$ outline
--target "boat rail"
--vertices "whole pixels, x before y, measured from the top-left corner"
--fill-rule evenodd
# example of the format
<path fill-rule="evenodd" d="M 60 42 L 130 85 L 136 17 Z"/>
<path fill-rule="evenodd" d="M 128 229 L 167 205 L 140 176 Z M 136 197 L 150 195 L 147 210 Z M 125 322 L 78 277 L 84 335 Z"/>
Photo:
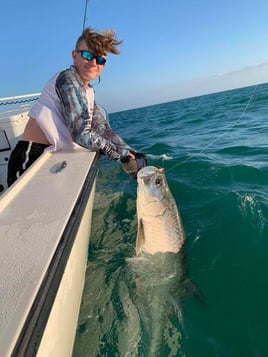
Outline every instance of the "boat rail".
<path fill-rule="evenodd" d="M 33 94 L 20 95 L 16 96 L 4 97 L 0 98 L 0 106 L 9 105 L 13 105 L 17 104 L 26 103 L 37 100 L 41 93 L 31 93 Z"/>

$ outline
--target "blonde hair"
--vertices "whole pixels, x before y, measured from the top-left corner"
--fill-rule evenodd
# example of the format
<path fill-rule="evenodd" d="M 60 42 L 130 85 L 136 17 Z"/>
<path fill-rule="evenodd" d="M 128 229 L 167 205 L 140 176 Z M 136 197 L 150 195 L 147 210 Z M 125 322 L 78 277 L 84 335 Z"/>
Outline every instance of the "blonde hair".
<path fill-rule="evenodd" d="M 112 30 L 105 30 L 98 32 L 94 31 L 89 27 L 85 29 L 84 29 L 82 34 L 78 39 L 76 43 L 76 48 L 77 50 L 79 45 L 84 39 L 86 42 L 89 50 L 90 49 L 96 55 L 105 55 L 108 53 L 116 54 L 116 55 L 120 54 L 120 50 L 117 47 L 124 41 L 120 41 L 116 39 L 116 33 Z"/>

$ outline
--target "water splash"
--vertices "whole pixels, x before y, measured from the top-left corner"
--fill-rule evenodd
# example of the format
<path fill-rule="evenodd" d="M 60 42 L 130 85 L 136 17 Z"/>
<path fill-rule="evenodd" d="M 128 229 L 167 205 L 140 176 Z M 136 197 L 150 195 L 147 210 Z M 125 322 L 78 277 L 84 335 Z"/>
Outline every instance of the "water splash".
<path fill-rule="evenodd" d="M 164 160 L 168 161 L 166 160 L 171 160 L 173 159 L 172 155 L 167 154 L 163 153 L 165 154 L 156 155 L 152 154 L 147 154 L 147 156 L 146 154 L 147 158 L 154 160 L 163 160 L 164 162 Z"/>
<path fill-rule="evenodd" d="M 249 219 L 251 223 L 259 234 L 260 235 L 262 235 L 266 222 L 266 220 L 264 214 L 263 214 L 261 206 L 256 195 L 247 193 L 241 194 L 242 193 L 237 193 L 238 197 L 240 210 L 243 216 Z"/>

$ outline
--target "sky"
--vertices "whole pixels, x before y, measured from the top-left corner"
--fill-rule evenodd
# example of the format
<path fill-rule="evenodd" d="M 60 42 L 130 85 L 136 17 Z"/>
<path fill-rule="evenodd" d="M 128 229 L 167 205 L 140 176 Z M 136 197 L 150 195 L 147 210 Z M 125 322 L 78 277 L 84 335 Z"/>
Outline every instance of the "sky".
<path fill-rule="evenodd" d="M 123 40 L 120 55 L 108 55 L 107 62 L 101 76 L 101 84 L 94 83 L 96 101 L 104 106 L 109 112 L 113 112 L 166 102 L 199 95 L 268 82 L 268 27 L 267 23 L 268 7 L 268 0 L 164 0 L 137 0 L 133 1 L 121 0 L 88 0 L 85 24 L 97 30 L 114 29 L 119 40 Z M 1 3 L 0 22 L 1 60 L 0 71 L 0 98 L 5 97 L 40 92 L 49 78 L 57 72 L 72 65 L 71 53 L 77 38 L 81 34 L 84 20 L 85 0 L 48 0 L 44 1 L 24 0 L 6 0 Z"/>

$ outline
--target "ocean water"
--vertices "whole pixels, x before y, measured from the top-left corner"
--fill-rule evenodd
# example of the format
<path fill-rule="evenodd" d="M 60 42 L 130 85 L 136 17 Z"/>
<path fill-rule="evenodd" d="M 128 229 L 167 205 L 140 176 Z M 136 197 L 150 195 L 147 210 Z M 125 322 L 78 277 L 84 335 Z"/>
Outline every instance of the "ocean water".
<path fill-rule="evenodd" d="M 145 267 L 137 263 L 138 271 L 134 272 L 127 258 L 134 257 L 137 227 L 136 214 L 136 183 L 125 174 L 119 164 L 102 158 L 97 183 L 93 216 L 92 234 L 89 247 L 86 278 L 73 356 L 77 357 L 86 356 L 130 356 L 245 357 L 268 357 L 268 131 L 268 84 L 255 86 L 182 100 L 111 114 L 110 121 L 113 129 L 137 150 L 148 155 L 149 164 L 164 166 L 169 186 L 181 214 L 186 237 L 184 268 L 197 289 L 182 296 L 180 289 L 171 294 L 167 280 L 165 261 L 160 263 L 153 275 L 149 266 Z M 180 277 L 173 274 L 173 282 Z"/>

